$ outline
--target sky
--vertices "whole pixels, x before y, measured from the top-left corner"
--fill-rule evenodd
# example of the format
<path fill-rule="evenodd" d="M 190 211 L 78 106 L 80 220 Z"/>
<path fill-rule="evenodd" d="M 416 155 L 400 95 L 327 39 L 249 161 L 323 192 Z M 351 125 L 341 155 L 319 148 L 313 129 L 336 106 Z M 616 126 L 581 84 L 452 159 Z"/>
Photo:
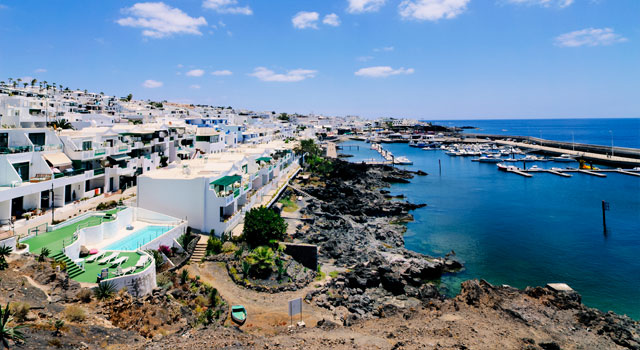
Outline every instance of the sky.
<path fill-rule="evenodd" d="M 376 117 L 404 117 L 422 119 L 444 119 L 640 117 L 640 0 L 180 0 L 157 2 L 113 0 L 85 1 L 0 0 L 0 79 L 31 79 L 123 97 L 132 92 L 134 98 L 228 106 L 257 110 Z"/>

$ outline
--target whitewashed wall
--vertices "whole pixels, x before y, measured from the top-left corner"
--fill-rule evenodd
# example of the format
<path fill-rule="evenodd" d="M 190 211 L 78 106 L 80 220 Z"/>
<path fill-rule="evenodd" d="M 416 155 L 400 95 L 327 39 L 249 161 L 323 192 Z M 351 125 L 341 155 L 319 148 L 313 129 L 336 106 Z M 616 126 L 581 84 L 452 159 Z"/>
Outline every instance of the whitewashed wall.
<path fill-rule="evenodd" d="M 150 255 L 151 262 L 149 266 L 144 270 L 140 272 L 128 275 L 112 278 L 105 280 L 114 284 L 117 290 L 119 290 L 126 287 L 130 295 L 137 296 L 143 296 L 152 292 L 157 285 L 156 282 L 156 276 L 155 263 L 152 257 Z M 145 252 L 140 254 L 148 255 Z"/>

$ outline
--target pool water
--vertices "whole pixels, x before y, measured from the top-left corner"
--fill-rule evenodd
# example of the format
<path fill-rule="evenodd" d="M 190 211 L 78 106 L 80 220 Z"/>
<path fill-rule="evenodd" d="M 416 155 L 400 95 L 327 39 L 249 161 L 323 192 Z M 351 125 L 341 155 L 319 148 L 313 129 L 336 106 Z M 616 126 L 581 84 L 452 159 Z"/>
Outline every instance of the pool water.
<path fill-rule="evenodd" d="M 172 229 L 172 226 L 158 226 L 150 225 L 133 232 L 127 236 L 103 248 L 103 250 L 135 250 L 148 243 Z"/>

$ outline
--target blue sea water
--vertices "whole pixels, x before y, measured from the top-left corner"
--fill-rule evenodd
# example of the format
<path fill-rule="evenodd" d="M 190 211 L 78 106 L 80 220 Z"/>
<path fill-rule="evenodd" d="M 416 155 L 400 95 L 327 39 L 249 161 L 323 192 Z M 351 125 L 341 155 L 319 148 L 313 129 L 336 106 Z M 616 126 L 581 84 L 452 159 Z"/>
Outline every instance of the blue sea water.
<path fill-rule="evenodd" d="M 406 156 L 415 162 L 408 169 L 425 171 L 431 175 L 415 178 L 408 184 L 395 184 L 391 189 L 393 194 L 404 194 L 412 203 L 424 203 L 429 206 L 413 211 L 415 221 L 408 224 L 405 242 L 407 248 L 426 254 L 441 256 L 452 250 L 466 266 L 464 271 L 442 277 L 442 284 L 450 295 L 456 294 L 462 281 L 472 278 L 482 278 L 494 284 L 507 284 L 520 288 L 528 286 L 541 286 L 551 282 L 565 282 L 581 294 L 586 305 L 627 315 L 640 320 L 640 177 L 612 173 L 603 178 L 579 174 L 566 178 L 550 174 L 536 174 L 531 178 L 499 172 L 494 164 L 470 162 L 470 158 L 448 156 L 441 151 L 426 151 L 403 144 L 384 144 L 397 156 Z M 360 150 L 346 150 L 342 152 L 356 155 L 350 161 L 358 161 L 379 157 L 377 152 L 368 149 L 369 145 L 362 142 L 347 142 L 346 144 L 361 145 Z M 601 206 L 601 200 L 609 201 L 611 210 L 607 214 L 608 235 L 603 232 Z M 567 166 L 562 163 L 540 163 L 540 167 Z"/>
<path fill-rule="evenodd" d="M 466 120 L 430 121 L 435 124 L 446 126 L 473 126 L 477 129 L 465 129 L 464 132 L 471 133 L 538 137 L 551 140 L 611 146 L 612 140 L 614 145 L 620 147 L 640 148 L 640 118 L 625 118 L 613 119 L 529 119 L 507 120 Z"/>

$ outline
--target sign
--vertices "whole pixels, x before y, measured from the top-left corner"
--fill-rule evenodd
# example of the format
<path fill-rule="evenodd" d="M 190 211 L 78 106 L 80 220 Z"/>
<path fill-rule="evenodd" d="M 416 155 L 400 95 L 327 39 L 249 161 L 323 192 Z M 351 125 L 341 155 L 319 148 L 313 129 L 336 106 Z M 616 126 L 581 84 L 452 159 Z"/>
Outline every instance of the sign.
<path fill-rule="evenodd" d="M 297 298 L 289 301 L 289 316 L 291 317 L 302 312 L 302 300 L 301 298 Z"/>

